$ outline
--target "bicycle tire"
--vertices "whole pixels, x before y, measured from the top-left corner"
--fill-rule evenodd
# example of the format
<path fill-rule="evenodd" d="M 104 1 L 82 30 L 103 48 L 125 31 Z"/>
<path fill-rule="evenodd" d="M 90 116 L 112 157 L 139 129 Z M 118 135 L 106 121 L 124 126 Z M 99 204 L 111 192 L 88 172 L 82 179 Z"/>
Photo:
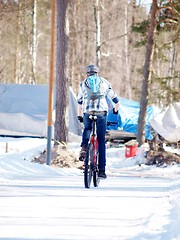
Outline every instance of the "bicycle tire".
<path fill-rule="evenodd" d="M 100 179 L 98 177 L 98 171 L 97 167 L 98 161 L 98 155 L 99 155 L 97 151 L 96 158 L 96 162 L 94 165 L 94 149 L 92 145 L 91 145 L 92 147 L 90 149 L 90 158 L 92 171 L 93 179 L 93 183 L 94 187 L 98 187 L 99 185 Z"/>
<path fill-rule="evenodd" d="M 91 162 L 91 157 L 92 149 L 93 147 L 91 143 L 90 143 L 87 149 L 87 152 L 85 160 L 84 178 L 84 184 L 85 188 L 90 188 L 91 183 L 93 174 L 93 170 Z"/>
<path fill-rule="evenodd" d="M 92 172 L 89 166 L 87 166 L 86 168 L 85 166 L 84 173 L 84 182 L 85 188 L 90 188 L 92 177 Z"/>
<path fill-rule="evenodd" d="M 94 187 L 98 187 L 99 185 L 100 179 L 98 177 L 98 171 L 96 170 L 97 171 L 93 171 L 93 181 Z"/>

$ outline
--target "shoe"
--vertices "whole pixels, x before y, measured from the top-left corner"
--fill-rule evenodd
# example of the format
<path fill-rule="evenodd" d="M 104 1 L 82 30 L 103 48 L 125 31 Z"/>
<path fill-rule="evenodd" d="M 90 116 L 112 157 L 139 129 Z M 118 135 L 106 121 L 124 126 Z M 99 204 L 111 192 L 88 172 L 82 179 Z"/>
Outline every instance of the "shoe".
<path fill-rule="evenodd" d="M 100 178 L 106 179 L 107 177 L 106 172 L 105 174 L 105 170 L 99 170 L 98 175 L 99 179 Z"/>
<path fill-rule="evenodd" d="M 86 153 L 87 147 L 86 146 L 82 146 L 80 153 L 79 158 L 80 161 L 84 161 L 84 160 L 86 157 Z"/>

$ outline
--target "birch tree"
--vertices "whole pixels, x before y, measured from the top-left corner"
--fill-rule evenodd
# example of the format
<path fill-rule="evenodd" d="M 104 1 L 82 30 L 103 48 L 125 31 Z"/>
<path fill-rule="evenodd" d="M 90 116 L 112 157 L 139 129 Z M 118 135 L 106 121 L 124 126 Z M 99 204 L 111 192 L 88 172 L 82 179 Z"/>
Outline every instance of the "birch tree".
<path fill-rule="evenodd" d="M 36 22 L 37 16 L 37 0 L 34 0 L 32 10 L 32 39 L 31 56 L 31 60 L 32 64 L 31 71 L 31 78 L 30 82 L 33 84 L 37 83 L 36 82 L 36 67 L 37 51 L 37 26 Z"/>
<path fill-rule="evenodd" d="M 96 3 L 94 7 L 94 17 L 95 21 L 96 33 L 96 64 L 99 68 L 100 64 L 100 44 L 101 46 L 100 37 L 101 30 L 100 21 L 100 17 L 99 4 L 99 0 L 96 0 Z"/>

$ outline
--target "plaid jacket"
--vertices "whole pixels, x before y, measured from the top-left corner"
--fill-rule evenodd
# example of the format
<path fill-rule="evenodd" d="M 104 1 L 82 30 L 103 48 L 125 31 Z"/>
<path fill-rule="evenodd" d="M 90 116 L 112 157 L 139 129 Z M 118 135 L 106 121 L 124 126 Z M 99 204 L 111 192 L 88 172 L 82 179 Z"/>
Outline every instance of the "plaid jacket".
<path fill-rule="evenodd" d="M 81 82 L 79 89 L 77 100 L 78 104 L 82 105 L 83 114 L 91 111 L 103 111 L 108 112 L 108 110 L 107 97 L 111 99 L 112 99 L 113 102 L 116 103 L 119 101 L 117 97 L 117 95 L 112 89 L 110 84 L 106 79 L 101 77 L 102 83 L 103 92 L 105 93 L 103 97 L 99 99 L 93 100 L 89 100 L 87 95 L 87 91 L 85 85 L 86 78 L 83 82 Z"/>

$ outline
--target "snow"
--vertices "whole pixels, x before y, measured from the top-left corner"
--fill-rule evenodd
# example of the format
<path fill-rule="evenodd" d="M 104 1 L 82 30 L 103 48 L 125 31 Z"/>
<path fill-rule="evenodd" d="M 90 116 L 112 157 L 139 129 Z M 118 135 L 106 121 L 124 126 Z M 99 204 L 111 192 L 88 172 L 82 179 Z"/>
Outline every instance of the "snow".
<path fill-rule="evenodd" d="M 180 203 L 179 199 L 180 195 L 180 169 L 179 165 L 174 165 L 160 168 L 155 166 L 148 166 L 144 164 L 143 153 L 143 149 L 139 149 L 138 156 L 131 158 L 125 158 L 125 150 L 124 146 L 117 148 L 107 148 L 107 180 L 102 180 L 98 188 L 84 189 L 83 176 L 82 171 L 78 169 L 56 168 L 42 164 L 31 162 L 32 158 L 39 155 L 46 147 L 47 139 L 29 138 L 0 138 L 0 239 L 7 240 L 28 240 L 32 239 L 45 240 L 76 240 L 103 240 L 145 240 L 149 239 L 158 240 L 180 240 Z M 69 147 L 77 154 L 80 150 L 78 142 L 69 143 Z"/>

